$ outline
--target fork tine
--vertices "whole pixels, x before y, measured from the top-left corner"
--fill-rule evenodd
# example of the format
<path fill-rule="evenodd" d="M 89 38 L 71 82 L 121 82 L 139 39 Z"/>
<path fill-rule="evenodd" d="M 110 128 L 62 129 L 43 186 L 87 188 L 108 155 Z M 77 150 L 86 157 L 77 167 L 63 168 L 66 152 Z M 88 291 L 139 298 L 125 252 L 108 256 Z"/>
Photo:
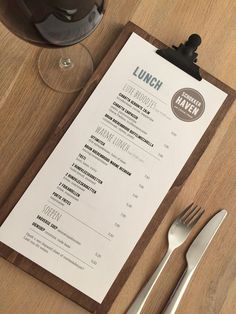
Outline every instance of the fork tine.
<path fill-rule="evenodd" d="M 189 213 L 185 218 L 184 216 L 184 221 L 182 221 L 186 224 L 187 224 L 198 214 L 201 209 L 201 207 L 198 208 L 197 204 Z"/>
<path fill-rule="evenodd" d="M 195 203 L 193 202 L 185 208 L 177 217 L 178 218 L 181 220 L 184 216 L 189 210 L 193 205 Z"/>
<path fill-rule="evenodd" d="M 191 219 L 195 214 L 196 211 L 198 207 L 198 205 L 195 205 L 192 209 L 187 212 L 187 215 L 184 216 L 182 220 L 184 222 L 182 223 L 187 223 L 187 221 L 191 220 Z"/>
<path fill-rule="evenodd" d="M 198 210 L 198 214 L 194 216 L 196 218 L 193 220 L 191 219 L 188 224 L 188 227 L 192 228 L 199 220 L 205 211 L 204 208 L 200 213 Z"/>

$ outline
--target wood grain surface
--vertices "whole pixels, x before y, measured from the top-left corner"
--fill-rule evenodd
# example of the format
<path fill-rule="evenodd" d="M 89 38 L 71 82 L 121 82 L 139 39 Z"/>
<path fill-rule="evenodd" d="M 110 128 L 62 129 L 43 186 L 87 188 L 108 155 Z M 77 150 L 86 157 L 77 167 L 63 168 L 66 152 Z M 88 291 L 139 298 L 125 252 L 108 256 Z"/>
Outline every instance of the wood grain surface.
<path fill-rule="evenodd" d="M 160 260 L 166 248 L 166 231 L 175 214 L 192 199 L 208 209 L 204 220 L 220 207 L 226 207 L 229 211 L 230 215 L 208 251 L 192 282 L 179 308 L 178 313 L 236 313 L 236 284 L 235 280 L 236 270 L 235 236 L 236 212 L 236 150 L 235 146 L 236 126 L 236 111 L 234 105 L 220 125 L 215 136 L 181 191 L 133 272 L 111 309 L 111 313 L 123 313 L 132 299 Z M 36 61 L 39 49 L 22 42 L 9 33 L 1 25 L 0 32 L 1 43 L 0 52 L 0 71 L 1 75 L 0 88 L 0 171 L 1 175 L 0 186 L 1 204 L 29 165 L 49 135 L 69 108 L 77 95 L 70 95 L 55 93 L 43 85 L 37 73 Z M 100 61 L 120 31 L 121 27 L 130 19 L 167 44 L 177 44 L 193 32 L 201 33 L 204 43 L 200 49 L 199 64 L 215 76 L 235 88 L 236 71 L 235 66 L 235 1 L 200 1 L 196 3 L 192 1 L 117 1 L 113 0 L 108 3 L 107 14 L 99 28 L 85 42 L 95 57 L 96 64 Z M 0 313 L 85 313 L 85 311 L 43 284 L 1 259 L 0 264 Z M 191 238 L 172 259 L 155 290 L 146 307 L 144 313 L 158 313 L 168 298 L 184 266 L 183 254 Z"/>

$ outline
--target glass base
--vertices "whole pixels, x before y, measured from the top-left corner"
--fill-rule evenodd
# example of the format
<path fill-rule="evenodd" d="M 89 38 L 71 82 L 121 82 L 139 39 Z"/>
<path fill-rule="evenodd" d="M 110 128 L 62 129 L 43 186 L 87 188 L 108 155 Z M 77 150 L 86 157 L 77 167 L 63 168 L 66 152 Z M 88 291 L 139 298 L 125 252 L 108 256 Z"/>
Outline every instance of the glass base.
<path fill-rule="evenodd" d="M 83 88 L 86 83 L 91 76 L 93 72 L 94 67 L 92 57 L 90 53 L 86 47 L 81 44 L 77 44 L 77 45 L 69 47 L 54 49 L 48 49 L 44 48 L 40 54 L 38 62 L 38 66 L 40 75 L 44 82 L 51 88 L 56 91 L 66 93 L 71 93 L 79 91 Z"/>

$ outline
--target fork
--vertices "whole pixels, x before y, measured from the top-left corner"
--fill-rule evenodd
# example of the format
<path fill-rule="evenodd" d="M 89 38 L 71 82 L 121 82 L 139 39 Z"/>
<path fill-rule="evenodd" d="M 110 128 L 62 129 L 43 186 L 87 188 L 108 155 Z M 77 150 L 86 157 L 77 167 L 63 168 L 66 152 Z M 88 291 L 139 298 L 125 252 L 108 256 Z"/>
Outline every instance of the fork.
<path fill-rule="evenodd" d="M 198 207 L 198 205 L 192 206 L 195 204 L 192 203 L 180 213 L 170 227 L 168 233 L 168 248 L 166 253 L 159 265 L 156 269 L 151 277 L 146 284 L 141 290 L 134 301 L 129 308 L 126 314 L 140 314 L 151 292 L 161 273 L 175 249 L 179 247 L 187 238 L 191 230 L 195 225 L 204 213 L 204 209 L 201 210 L 201 207 Z"/>

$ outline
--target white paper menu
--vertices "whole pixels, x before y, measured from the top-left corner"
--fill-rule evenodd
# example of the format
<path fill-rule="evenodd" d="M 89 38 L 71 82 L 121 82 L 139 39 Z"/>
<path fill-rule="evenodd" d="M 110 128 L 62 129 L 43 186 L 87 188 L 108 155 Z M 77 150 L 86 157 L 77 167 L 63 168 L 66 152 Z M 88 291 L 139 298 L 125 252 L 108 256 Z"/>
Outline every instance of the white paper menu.
<path fill-rule="evenodd" d="M 137 35 L 133 33 L 83 108 L 53 152 L 0 229 L 0 241 L 28 258 L 98 302 L 101 303 L 160 204 L 226 97 L 225 93 L 205 80 L 198 81 L 156 54 L 156 48 Z"/>

